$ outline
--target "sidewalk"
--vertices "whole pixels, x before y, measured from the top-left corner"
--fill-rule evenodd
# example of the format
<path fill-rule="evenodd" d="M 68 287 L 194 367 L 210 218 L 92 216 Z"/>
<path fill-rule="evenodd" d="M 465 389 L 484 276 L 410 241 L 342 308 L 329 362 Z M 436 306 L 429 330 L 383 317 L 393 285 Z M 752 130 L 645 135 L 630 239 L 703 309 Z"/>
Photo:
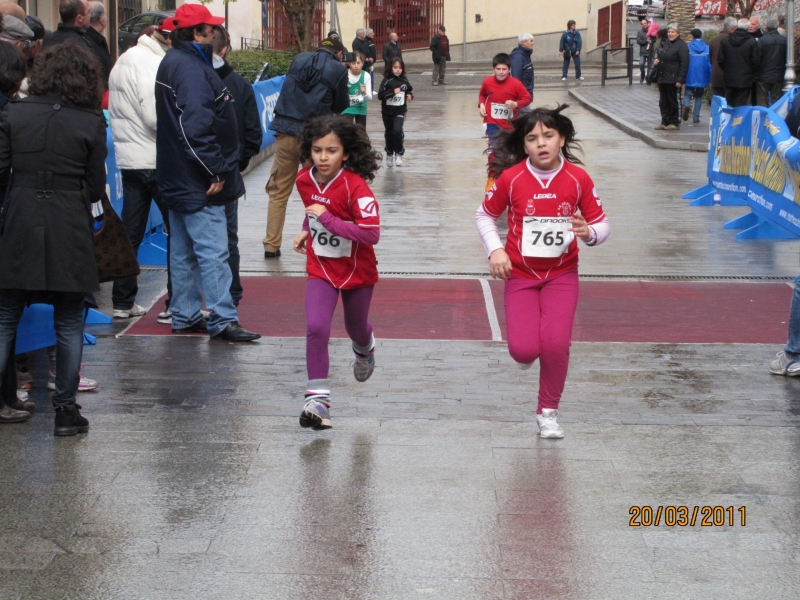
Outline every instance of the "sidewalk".
<path fill-rule="evenodd" d="M 701 113 L 701 122 L 693 125 L 691 121 L 682 123 L 680 131 L 669 132 L 653 130 L 660 120 L 658 87 L 654 85 L 650 86 L 634 83 L 633 85 L 609 84 L 603 87 L 588 87 L 584 86 L 579 89 L 571 89 L 569 93 L 583 105 L 606 119 L 625 132 L 644 141 L 650 145 L 657 148 L 688 150 L 708 152 L 708 127 L 709 107 L 704 104 Z M 635 81 L 638 76 L 635 72 Z"/>

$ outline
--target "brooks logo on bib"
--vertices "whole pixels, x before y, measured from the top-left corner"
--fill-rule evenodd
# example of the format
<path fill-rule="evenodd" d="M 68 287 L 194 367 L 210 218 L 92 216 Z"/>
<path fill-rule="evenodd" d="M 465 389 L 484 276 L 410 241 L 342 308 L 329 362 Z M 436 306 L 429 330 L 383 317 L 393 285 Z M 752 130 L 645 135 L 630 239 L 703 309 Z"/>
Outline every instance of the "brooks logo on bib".
<path fill-rule="evenodd" d="M 313 251 L 318 257 L 335 258 L 343 258 L 350 257 L 352 249 L 352 241 L 332 234 L 319 222 L 318 218 L 313 215 L 308 215 L 309 227 L 312 239 Z"/>
<path fill-rule="evenodd" d="M 405 92 L 401 91 L 401 92 L 397 94 L 386 99 L 386 106 L 403 106 L 405 101 Z"/>
<path fill-rule="evenodd" d="M 509 106 L 505 104 L 491 103 L 491 117 L 495 119 L 500 119 L 511 120 L 513 113 L 513 109 Z"/>
<path fill-rule="evenodd" d="M 526 257 L 551 258 L 556 258 L 566 253 L 574 238 L 574 232 L 568 231 L 571 226 L 570 217 L 524 217 L 523 222 L 523 233 L 521 254 Z"/>

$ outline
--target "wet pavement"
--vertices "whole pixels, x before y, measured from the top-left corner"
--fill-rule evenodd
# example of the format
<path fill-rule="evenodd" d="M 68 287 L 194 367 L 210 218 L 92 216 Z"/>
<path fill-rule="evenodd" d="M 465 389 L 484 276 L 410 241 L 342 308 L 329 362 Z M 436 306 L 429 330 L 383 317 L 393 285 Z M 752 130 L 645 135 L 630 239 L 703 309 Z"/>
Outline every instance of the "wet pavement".
<path fill-rule="evenodd" d="M 84 353 L 85 373 L 101 381 L 100 391 L 79 398 L 92 425 L 89 435 L 54 440 L 43 352 L 30 357 L 36 383 L 31 396 L 43 409 L 28 423 L 0 428 L 0 501 L 7 507 L 0 537 L 0 598 L 276 598 L 477 598 L 706 598 L 797 597 L 800 591 L 798 556 L 800 381 L 771 376 L 765 366 L 779 346 L 745 344 L 575 343 L 562 406 L 565 440 L 540 440 L 533 422 L 538 370 L 518 371 L 502 342 L 379 339 L 375 375 L 364 385 L 353 380 L 347 340 L 331 341 L 334 430 L 316 434 L 297 427 L 305 376 L 303 338 L 266 338 L 248 345 L 213 343 L 201 338 L 114 336 L 124 325 L 92 326 L 101 339 Z M 725 279 L 788 281 L 798 271 L 799 242 L 738 240 L 721 225 L 746 211 L 737 207 L 690 208 L 680 194 L 704 183 L 701 153 L 655 149 L 574 103 L 570 111 L 584 145 L 585 160 L 612 223 L 612 237 L 600 248 L 581 250 L 581 273 L 592 279 Z M 408 114 L 406 167 L 380 171 L 372 187 L 381 205 L 383 232 L 377 251 L 381 273 L 422 277 L 486 277 L 487 267 L 473 221 L 485 182 L 476 90 L 432 88 L 421 74 L 412 80 L 419 92 Z M 282 259 L 265 262 L 261 247 L 267 202 L 262 190 L 271 166 L 267 162 L 247 176 L 248 198 L 240 207 L 242 266 L 250 275 L 301 276 L 304 260 L 289 249 L 303 218 L 298 198 L 290 200 Z M 147 306 L 161 294 L 165 273 L 150 269 L 142 275 L 139 302 Z M 571 102 L 566 87 L 537 91 L 537 103 Z M 378 141 L 382 132 L 376 104 L 370 105 L 368 132 Z M 108 307 L 107 285 L 99 299 Z"/>

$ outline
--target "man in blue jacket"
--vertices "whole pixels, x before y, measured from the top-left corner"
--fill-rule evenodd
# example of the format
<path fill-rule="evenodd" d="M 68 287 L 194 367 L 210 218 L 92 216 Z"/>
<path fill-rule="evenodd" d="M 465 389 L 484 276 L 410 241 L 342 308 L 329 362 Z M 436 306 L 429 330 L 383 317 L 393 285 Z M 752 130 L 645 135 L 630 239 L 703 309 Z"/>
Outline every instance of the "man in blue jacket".
<path fill-rule="evenodd" d="M 279 258 L 287 203 L 295 184 L 299 165 L 300 149 L 298 138 L 306 121 L 317 116 L 340 113 L 349 107 L 348 70 L 340 61 L 344 47 L 338 37 L 324 39 L 318 51 L 301 53 L 293 59 L 274 110 L 274 118 L 269 128 L 276 132 L 273 165 L 266 189 L 269 199 L 266 233 L 263 243 L 265 259 Z"/>
<path fill-rule="evenodd" d="M 559 56 L 563 59 L 562 72 L 562 81 L 566 81 L 569 67 L 570 59 L 574 60 L 575 68 L 575 76 L 576 80 L 585 80 L 581 74 L 580 59 L 580 55 L 582 47 L 582 41 L 580 33 L 576 28 L 576 22 L 570 19 L 567 24 L 567 29 L 562 35 L 559 44 Z"/>
<path fill-rule="evenodd" d="M 705 88 L 709 85 L 711 78 L 712 66 L 710 62 L 710 48 L 702 39 L 702 31 L 696 28 L 691 31 L 693 39 L 688 45 L 689 55 L 689 65 L 685 85 L 684 105 L 682 115 L 683 121 L 687 121 L 692 107 L 692 99 L 694 99 L 693 121 L 694 125 L 700 122 L 700 112 Z"/>
<path fill-rule="evenodd" d="M 213 26 L 222 24 L 225 19 L 212 16 L 204 5 L 184 4 L 175 13 L 172 47 L 160 64 L 156 78 L 157 149 L 156 178 L 162 198 L 170 211 L 170 259 L 173 293 L 171 304 L 173 333 L 208 332 L 212 339 L 231 341 L 252 341 L 261 336 L 240 327 L 230 292 L 232 279 L 228 250 L 225 205 L 235 201 L 245 192 L 239 169 L 240 154 L 237 125 L 230 93 L 213 68 Z M 210 315 L 207 324 L 200 310 L 204 300 Z"/>
<path fill-rule="evenodd" d="M 534 77 L 534 71 L 531 59 L 534 38 L 532 34 L 528 33 L 523 33 L 518 38 L 518 46 L 510 52 L 511 62 L 511 76 L 520 81 L 524 86 L 533 99 Z M 530 110 L 530 106 L 524 108 L 521 112 L 526 112 Z"/>

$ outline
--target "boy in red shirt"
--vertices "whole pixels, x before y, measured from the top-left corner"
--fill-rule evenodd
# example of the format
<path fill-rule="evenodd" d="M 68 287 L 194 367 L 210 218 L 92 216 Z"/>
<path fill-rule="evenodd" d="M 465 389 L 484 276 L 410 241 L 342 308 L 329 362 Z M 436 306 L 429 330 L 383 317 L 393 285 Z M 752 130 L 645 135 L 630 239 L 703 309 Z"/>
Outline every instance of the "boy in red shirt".
<path fill-rule="evenodd" d="M 484 128 L 490 149 L 494 144 L 493 138 L 501 128 L 508 130 L 512 129 L 511 121 L 518 116 L 518 110 L 527 106 L 532 102 L 531 95 L 521 82 L 510 75 L 511 59 L 507 53 L 499 53 L 493 59 L 494 75 L 484 79 L 479 94 L 479 111 L 484 120 Z M 489 173 L 486 188 L 487 193 L 494 183 L 495 179 L 491 166 L 493 159 L 493 154 L 489 153 Z"/>

